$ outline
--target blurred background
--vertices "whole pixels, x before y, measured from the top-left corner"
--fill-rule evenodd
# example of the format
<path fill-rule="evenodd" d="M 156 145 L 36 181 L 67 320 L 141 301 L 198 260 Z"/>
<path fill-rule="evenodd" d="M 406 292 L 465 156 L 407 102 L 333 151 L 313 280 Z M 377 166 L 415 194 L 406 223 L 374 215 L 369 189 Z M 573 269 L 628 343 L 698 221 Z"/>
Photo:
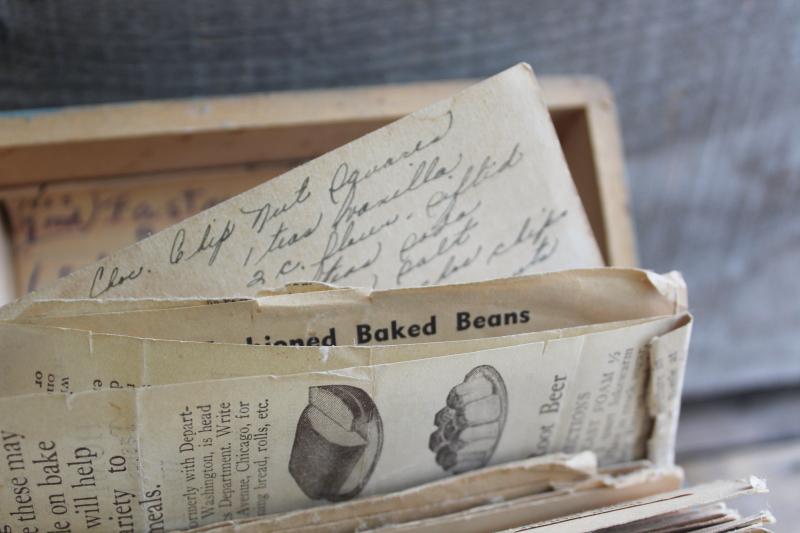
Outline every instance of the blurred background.
<path fill-rule="evenodd" d="M 641 265 L 657 271 L 682 270 L 690 288 L 690 303 L 696 319 L 686 383 L 678 460 L 686 467 L 690 481 L 759 473 L 777 490 L 769 499 L 781 523 L 800 516 L 795 504 L 800 485 L 800 201 L 800 147 L 794 130 L 800 122 L 800 1 L 640 1 L 489 1 L 485 0 L 380 2 L 325 0 L 259 2 L 255 0 L 171 2 L 157 1 L 0 1 L 0 109 L 7 116 L 19 110 L 112 102 L 486 77 L 519 61 L 528 61 L 539 75 L 590 75 L 604 79 L 613 90 L 621 124 L 630 194 Z"/>

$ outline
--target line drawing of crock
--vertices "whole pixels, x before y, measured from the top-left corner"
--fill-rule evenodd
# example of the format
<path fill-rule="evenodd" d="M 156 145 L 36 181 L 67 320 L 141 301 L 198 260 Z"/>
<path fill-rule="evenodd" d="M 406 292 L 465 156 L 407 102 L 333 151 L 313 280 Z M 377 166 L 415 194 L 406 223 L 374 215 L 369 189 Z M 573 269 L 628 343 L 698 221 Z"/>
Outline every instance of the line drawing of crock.
<path fill-rule="evenodd" d="M 383 442 L 383 424 L 377 407 L 365 390 L 347 385 L 328 385 L 309 387 L 309 403 L 302 412 L 297 424 L 289 465 L 289 472 L 305 495 L 313 500 L 324 499 L 332 502 L 348 500 L 358 495 L 367 483 L 379 459 Z"/>
<path fill-rule="evenodd" d="M 482 365 L 472 369 L 465 377 L 463 382 L 453 387 L 448 394 L 445 407 L 436 413 L 433 424 L 438 428 L 430 435 L 429 447 L 436 455 L 436 461 L 447 473 L 456 474 L 483 467 L 489 462 L 500 440 L 506 421 L 508 401 L 506 388 L 503 378 L 496 369 L 488 365 Z"/>

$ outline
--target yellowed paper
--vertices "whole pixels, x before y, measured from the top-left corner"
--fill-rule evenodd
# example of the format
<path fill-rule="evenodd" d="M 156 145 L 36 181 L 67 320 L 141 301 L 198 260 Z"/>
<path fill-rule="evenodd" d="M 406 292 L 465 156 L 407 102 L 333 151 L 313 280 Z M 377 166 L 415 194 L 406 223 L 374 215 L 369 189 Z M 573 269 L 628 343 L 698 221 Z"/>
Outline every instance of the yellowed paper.
<path fill-rule="evenodd" d="M 685 317 L 679 316 L 634 320 L 471 340 L 435 342 L 410 345 L 305 347 L 243 345 L 149 339 L 49 327 L 0 323 L 0 340 L 4 347 L 4 356 L 0 361 L 0 396 L 12 396 L 42 392 L 77 392 L 92 390 L 159 385 L 268 374 L 281 375 L 414 360 L 524 344 L 536 343 L 609 331 L 615 336 L 626 336 L 627 328 L 646 329 L 646 335 L 656 335 L 685 322 Z"/>
<path fill-rule="evenodd" d="M 345 289 L 274 295 L 257 299 L 210 305 L 187 301 L 188 308 L 175 301 L 171 308 L 64 316 L 56 302 L 48 302 L 49 316 L 17 319 L 22 322 L 149 338 L 268 345 L 318 346 L 323 345 L 395 344 L 472 339 L 672 314 L 686 310 L 686 290 L 682 279 L 677 274 L 661 275 L 630 269 L 595 269 L 557 272 L 467 284 L 421 288 L 383 290 Z M 61 303 L 61 307 L 87 309 L 81 301 Z"/>
<path fill-rule="evenodd" d="M 566 493 L 569 489 L 553 490 L 554 486 L 573 486 L 578 482 L 597 477 L 596 460 L 590 451 L 572 456 L 557 454 L 498 465 L 382 496 L 376 496 L 304 510 L 258 518 L 220 523 L 193 530 L 220 533 L 228 531 L 251 532 L 283 531 L 299 528 L 308 533 L 316 531 L 329 533 L 346 532 L 438 516 L 498 501 L 545 493 L 551 496 Z"/>
<path fill-rule="evenodd" d="M 203 297 L 246 295 L 293 281 L 319 281 L 336 284 L 385 288 L 468 281 L 568 268 L 601 266 L 602 261 L 531 68 L 522 63 L 468 89 L 331 152 L 78 271 L 4 309 L 3 317 L 14 317 L 30 301 L 58 298 Z"/>
<path fill-rule="evenodd" d="M 762 527 L 776 522 L 775 517 L 768 511 L 762 511 L 756 514 L 741 518 L 726 524 L 711 526 L 698 530 L 699 533 L 740 533 L 749 532 L 754 533 L 758 531 L 769 531 Z"/>
<path fill-rule="evenodd" d="M 684 286 L 680 280 L 637 271 L 603 269 L 596 271 L 572 271 L 446 287 L 365 292 L 346 290 L 287 295 L 254 301 L 179 309 L 166 313 L 123 313 L 38 320 L 42 322 L 160 339 L 146 340 L 45 327 L 0 324 L 0 340 L 6 351 L 0 363 L 0 388 L 5 396 L 43 391 L 70 392 L 111 387 L 139 386 L 265 374 L 283 374 L 407 360 L 578 336 L 610 329 L 624 336 L 623 328 L 638 322 L 603 322 L 622 318 L 674 312 L 682 308 Z M 360 321 L 383 326 L 392 322 L 401 333 L 412 323 L 440 324 L 437 330 L 409 339 L 393 340 L 394 348 L 379 339 L 370 339 L 374 349 L 312 347 L 291 349 L 280 345 L 280 338 L 292 339 L 304 331 L 301 341 L 311 345 L 316 330 L 324 344 L 348 339 L 347 334 L 365 326 Z M 278 344 L 251 347 L 165 342 L 162 337 L 196 338 L 218 342 L 241 341 L 257 319 L 256 330 L 266 325 Z M 61 305 L 48 309 L 58 316 L 61 307 L 85 309 L 84 301 L 49 303 Z M 459 317 L 479 327 L 458 328 Z M 507 324 L 492 324 L 492 320 L 515 319 Z M 591 326 L 562 328 L 589 321 Z M 426 341 L 412 348 L 405 342 Z M 667 330 L 653 329 L 649 336 Z M 140 319 L 152 314 L 158 319 Z"/>
<path fill-rule="evenodd" d="M 723 501 L 710 504 L 697 506 L 686 509 L 682 509 L 621 525 L 614 526 L 615 533 L 672 533 L 683 532 L 688 530 L 695 531 L 720 525 L 735 523 L 741 517 L 736 510 L 730 509 Z"/>
<path fill-rule="evenodd" d="M 487 531 L 495 531 L 532 522 L 558 518 L 580 512 L 590 515 L 600 508 L 677 489 L 682 479 L 680 468 L 646 469 L 616 476 L 594 477 L 582 482 L 578 482 L 564 490 L 548 493 L 526 496 L 510 500 L 491 503 L 455 513 L 371 529 L 370 531 L 430 533 L 441 531 L 457 531 L 465 533 L 481 533 Z M 594 531 L 590 527 L 584 531 Z"/>
<path fill-rule="evenodd" d="M 211 305 L 221 303 L 228 303 L 242 299 L 251 299 L 248 297 L 241 298 L 223 298 L 161 299 L 147 298 L 125 299 L 64 299 L 33 301 L 12 319 L 19 322 L 27 322 L 39 320 L 44 318 L 71 317 L 83 315 L 113 313 L 150 310 L 160 310 L 178 307 L 188 307 L 198 305 Z"/>
<path fill-rule="evenodd" d="M 643 403 L 633 401 L 647 391 L 650 340 L 677 330 L 688 336 L 688 322 L 654 333 L 656 319 L 621 329 L 466 353 L 300 374 L 258 376 L 127 389 L 17 396 L 0 399 L 3 440 L 10 457 L 2 467 L 2 477 L 30 496 L 26 504 L 13 501 L 13 491 L 4 491 L 0 507 L 11 522 L 49 528 L 64 517 L 58 514 L 65 507 L 76 530 L 98 523 L 114 527 L 133 524 L 137 528 L 185 528 L 400 490 L 461 472 L 567 448 L 594 449 L 602 463 L 645 457 L 650 417 Z M 589 408 L 579 421 L 567 406 L 589 395 Z M 684 360 L 682 356 L 664 364 L 665 371 Z M 567 435 L 562 441 L 550 436 Z"/>
<path fill-rule="evenodd" d="M 741 495 L 767 492 L 766 484 L 758 478 L 750 477 L 749 479 L 734 481 L 718 481 L 655 495 L 648 498 L 630 501 L 604 509 L 600 512 L 589 512 L 561 517 L 548 521 L 513 529 L 513 531 L 523 531 L 576 533 L 623 525 L 669 513 L 721 501 Z"/>

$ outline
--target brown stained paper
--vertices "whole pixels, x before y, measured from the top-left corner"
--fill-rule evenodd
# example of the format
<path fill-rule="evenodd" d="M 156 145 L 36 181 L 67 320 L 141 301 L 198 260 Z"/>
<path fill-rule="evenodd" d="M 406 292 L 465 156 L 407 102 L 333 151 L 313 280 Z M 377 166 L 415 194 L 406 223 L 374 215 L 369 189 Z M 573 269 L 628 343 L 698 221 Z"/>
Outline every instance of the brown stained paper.
<path fill-rule="evenodd" d="M 202 297 L 248 295 L 294 281 L 317 281 L 335 284 L 384 288 L 470 281 L 567 268 L 602 266 L 602 261 L 531 68 L 521 63 L 446 100 L 438 102 L 107 257 L 3 309 L 4 317 L 14 317 L 31 301 L 58 298 Z"/>
<path fill-rule="evenodd" d="M 185 528 L 401 490 L 482 465 L 492 465 L 565 449 L 593 449 L 602 463 L 642 458 L 651 417 L 639 399 L 651 388 L 648 383 L 672 374 L 685 357 L 668 358 L 657 368 L 648 368 L 653 338 L 669 335 L 689 336 L 688 316 L 650 319 L 581 335 L 462 353 L 405 360 L 399 348 L 384 360 L 367 365 L 293 374 L 256 375 L 232 379 L 169 384 L 140 388 L 15 396 L 0 399 L 6 461 L 0 464 L 3 479 L 26 497 L 23 504 L 13 499 L 15 490 L 0 494 L 4 520 L 45 528 L 67 519 L 78 530 L 99 522 L 106 529 L 132 524 L 138 529 Z M 446 447 L 437 436 L 449 407 L 454 413 L 447 422 L 460 436 L 461 447 Z M 491 369 L 492 379 L 475 387 L 463 387 L 478 369 Z M 590 408 L 578 420 L 569 406 L 588 397 Z M 484 426 L 495 424 L 502 415 L 504 423 L 491 434 L 492 446 L 485 446 Z M 68 519 L 58 514 L 67 504 L 73 510 Z M 209 345 L 224 357 L 225 345 Z M 239 346 L 256 350 L 273 349 L 265 346 Z M 159 345 L 151 340 L 146 352 Z"/>

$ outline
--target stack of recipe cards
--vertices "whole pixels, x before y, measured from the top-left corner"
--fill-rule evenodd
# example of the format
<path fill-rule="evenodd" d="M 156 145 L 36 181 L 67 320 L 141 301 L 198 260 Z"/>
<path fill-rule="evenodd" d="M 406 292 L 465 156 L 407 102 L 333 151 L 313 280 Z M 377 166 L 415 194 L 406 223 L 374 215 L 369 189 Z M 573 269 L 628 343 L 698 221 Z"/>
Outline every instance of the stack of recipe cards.
<path fill-rule="evenodd" d="M 509 528 L 555 531 L 752 531 L 772 520 L 767 514 L 743 518 L 720 502 L 731 496 L 766 490 L 756 478 L 681 489 L 682 473 L 674 464 L 674 444 L 692 320 L 681 276 L 602 267 L 602 261 L 530 67 L 520 65 L 351 143 L 102 260 L 0 310 L 0 426 L 4 458 L 0 463 L 0 522 L 4 531 L 162 531 L 197 528 L 210 531 L 496 530 Z"/>

